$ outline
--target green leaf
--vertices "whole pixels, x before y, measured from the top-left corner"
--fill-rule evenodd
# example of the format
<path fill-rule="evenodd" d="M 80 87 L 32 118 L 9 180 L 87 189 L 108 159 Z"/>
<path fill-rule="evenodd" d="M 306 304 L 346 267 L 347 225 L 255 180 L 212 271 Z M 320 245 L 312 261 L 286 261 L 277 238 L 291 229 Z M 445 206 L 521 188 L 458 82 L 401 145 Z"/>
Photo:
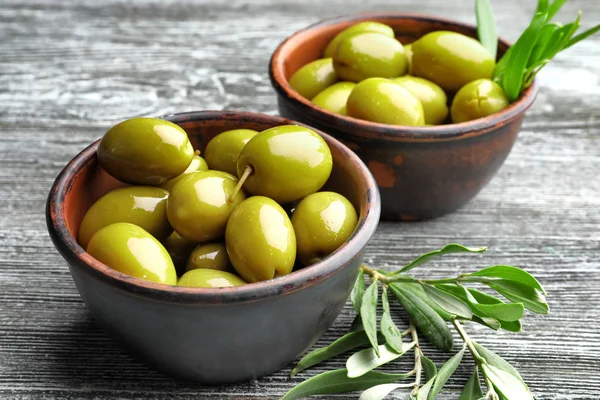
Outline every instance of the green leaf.
<path fill-rule="evenodd" d="M 600 31 L 600 24 L 594 27 L 589 29 L 582 33 L 576 36 L 571 38 L 564 48 L 565 49 L 566 49 L 587 38 L 588 37 L 593 35 Z"/>
<path fill-rule="evenodd" d="M 378 354 L 377 329 L 377 314 L 378 292 L 378 281 L 374 280 L 372 284 L 368 287 L 363 296 L 360 311 L 364 329 L 376 353 Z"/>
<path fill-rule="evenodd" d="M 434 362 L 423 354 L 423 353 L 419 348 L 422 369 L 424 373 L 426 381 L 433 379 L 437 374 L 437 367 L 436 367 Z"/>
<path fill-rule="evenodd" d="M 485 359 L 487 363 L 493 366 L 509 373 L 522 380 L 522 378 L 516 369 L 509 363 L 501 357 L 492 351 L 482 346 L 475 342 L 473 344 L 479 355 Z"/>
<path fill-rule="evenodd" d="M 350 295 L 351 301 L 355 310 L 357 314 L 360 314 L 360 310 L 365 289 L 364 273 L 360 270 Z"/>
<path fill-rule="evenodd" d="M 392 277 L 408 271 L 428 261 L 433 258 L 447 254 L 454 253 L 464 252 L 479 253 L 484 252 L 488 249 L 486 247 L 478 248 L 469 248 L 459 244 L 447 244 L 444 248 L 426 253 L 418 257 L 397 272 L 391 275 Z"/>
<path fill-rule="evenodd" d="M 497 320 L 493 318 L 489 317 L 482 317 L 474 316 L 472 320 L 472 321 L 483 325 L 495 331 L 499 330 L 501 327 L 501 323 Z"/>
<path fill-rule="evenodd" d="M 360 315 L 356 315 L 352 322 L 349 330 L 350 332 L 354 332 L 363 331 L 364 329 Z"/>
<path fill-rule="evenodd" d="M 523 33 L 512 47 L 514 47 L 507 62 L 507 66 L 503 74 L 502 86 L 507 96 L 510 101 L 515 101 L 520 95 L 522 88 L 523 79 L 528 61 L 537 39 L 538 34 L 544 25 L 547 17 L 546 13 L 538 12 L 535 15 L 527 29 Z"/>
<path fill-rule="evenodd" d="M 412 321 L 422 334 L 429 340 L 431 344 L 443 351 L 451 351 L 453 344 L 453 339 L 452 334 L 444 320 L 428 305 L 420 299 L 409 292 L 404 290 L 402 286 L 393 284 L 389 286 L 395 296 L 409 315 Z"/>
<path fill-rule="evenodd" d="M 549 4 L 549 0 L 538 0 L 538 5 L 536 9 L 536 13 L 546 13 L 548 9 Z"/>
<path fill-rule="evenodd" d="M 467 274 L 470 276 L 475 276 L 499 278 L 511 281 L 515 281 L 532 287 L 546 294 L 545 290 L 536 278 L 529 273 L 522 269 L 511 266 L 498 265 L 486 268 L 471 274 Z"/>
<path fill-rule="evenodd" d="M 408 350 L 415 346 L 415 342 L 408 344 L 404 344 L 400 353 L 396 352 L 386 345 L 380 345 L 377 352 L 372 348 L 365 349 L 357 352 L 348 358 L 346 364 L 346 368 L 348 372 L 348 377 L 353 378 L 359 377 L 376 368 L 400 357 Z"/>
<path fill-rule="evenodd" d="M 499 61 L 498 61 L 494 70 L 493 76 L 493 80 L 497 83 L 501 84 L 507 65 L 508 60 L 510 59 L 513 48 L 514 47 L 509 47 Z"/>
<path fill-rule="evenodd" d="M 491 5 L 489 0 L 476 0 L 476 9 L 477 29 L 479 40 L 483 46 L 489 51 L 494 59 L 496 59 L 497 52 L 498 38 L 496 28 L 496 23 Z"/>
<path fill-rule="evenodd" d="M 530 400 L 534 400 L 533 396 L 524 382 L 513 375 L 492 365 L 486 364 L 481 364 L 482 372 L 492 383 L 496 391 L 502 394 L 505 398 L 509 399 Z"/>
<path fill-rule="evenodd" d="M 292 376 L 323 361 L 330 359 L 347 351 L 360 347 L 369 345 L 370 343 L 369 339 L 364 331 L 358 331 L 349 333 L 336 340 L 328 346 L 311 351 L 302 358 L 291 372 Z"/>
<path fill-rule="evenodd" d="M 533 288 L 529 286 L 516 282 L 504 280 L 497 280 L 487 284 L 510 301 L 516 303 L 523 303 L 524 307 L 535 313 L 542 314 L 546 314 L 549 312 L 549 308 L 546 302 L 545 297 Z"/>
<path fill-rule="evenodd" d="M 556 14 L 568 0 L 555 0 L 549 8 L 548 11 L 547 20 L 548 22 L 552 20 L 552 19 Z"/>
<path fill-rule="evenodd" d="M 427 381 L 425 385 L 422 386 L 419 390 L 417 394 L 417 400 L 427 400 L 428 398 L 429 393 L 434 382 L 436 377 L 435 376 L 428 381 Z"/>
<path fill-rule="evenodd" d="M 478 290 L 469 288 L 468 290 L 475 299 L 481 304 L 493 304 L 504 303 L 503 301 L 497 298 L 486 293 L 482 292 Z M 499 321 L 493 320 L 497 323 L 499 323 L 501 328 L 508 331 L 515 332 L 521 332 L 521 323 L 519 320 L 510 322 L 506 321 Z M 482 323 L 478 321 L 474 322 Z M 485 322 L 484 325 L 488 325 Z M 497 330 L 498 328 L 494 329 Z"/>
<path fill-rule="evenodd" d="M 473 314 L 468 305 L 456 297 L 440 290 L 431 285 L 423 284 L 422 286 L 427 295 L 437 304 L 445 310 L 450 313 L 466 319 L 472 319 Z"/>
<path fill-rule="evenodd" d="M 477 367 L 476 366 L 474 372 L 470 378 L 467 382 L 458 400 L 477 400 L 483 397 L 485 398 L 482 391 L 480 384 L 479 376 Z"/>
<path fill-rule="evenodd" d="M 380 330 L 384 337 L 388 345 L 394 350 L 401 353 L 403 344 L 402 335 L 400 331 L 393 321 L 391 316 L 388 298 L 387 289 L 383 289 L 382 296 L 383 313 L 380 322 Z"/>
<path fill-rule="evenodd" d="M 562 26 L 560 23 L 551 23 L 544 26 L 540 31 L 538 38 L 531 55 L 527 66 L 529 70 L 536 64 L 545 60 L 543 58 L 547 48 L 552 45 L 552 39 L 554 32 Z"/>
<path fill-rule="evenodd" d="M 463 347 L 460 352 L 457 353 L 448 360 L 440 369 L 435 380 L 431 389 L 428 396 L 428 400 L 435 400 L 436 397 L 448 380 L 452 375 L 462 360 L 465 351 L 465 347 Z"/>
<path fill-rule="evenodd" d="M 394 282 L 389 285 L 392 286 L 401 286 L 404 290 L 409 292 L 420 299 L 428 305 L 444 320 L 449 321 L 453 318 L 453 315 L 449 313 L 432 300 L 425 292 L 423 288 L 420 283 L 406 282 Z"/>
<path fill-rule="evenodd" d="M 406 378 L 406 374 L 392 374 L 372 371 L 358 378 L 348 378 L 346 369 L 337 369 L 339 370 L 329 371 L 312 377 L 302 382 L 287 392 L 281 400 L 294 400 L 303 398 L 314 395 L 320 395 L 342 393 L 364 390 L 379 384 L 392 383 L 402 379 Z"/>
<path fill-rule="evenodd" d="M 381 384 L 370 388 L 364 391 L 360 396 L 359 400 L 380 400 L 384 398 L 391 392 L 396 389 L 401 388 L 410 388 L 414 387 L 414 383 L 402 384 L 396 384 L 393 383 L 389 384 Z"/>

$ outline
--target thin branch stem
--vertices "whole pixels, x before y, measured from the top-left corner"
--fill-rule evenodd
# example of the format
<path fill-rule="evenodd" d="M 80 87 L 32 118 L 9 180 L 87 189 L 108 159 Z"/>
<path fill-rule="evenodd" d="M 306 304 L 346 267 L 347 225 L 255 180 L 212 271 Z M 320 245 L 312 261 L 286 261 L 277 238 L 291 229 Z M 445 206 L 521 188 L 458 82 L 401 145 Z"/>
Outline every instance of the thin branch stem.
<path fill-rule="evenodd" d="M 475 359 L 477 364 L 481 364 L 486 363 L 486 360 L 479 354 L 474 346 L 473 342 L 470 338 L 460 322 L 456 318 L 452 318 L 452 323 L 455 327 L 471 353 Z"/>
<path fill-rule="evenodd" d="M 415 343 L 414 350 L 414 357 L 415 367 L 414 366 L 415 373 L 415 381 L 414 383 L 415 387 L 411 393 L 411 395 L 417 396 L 420 386 L 422 370 L 421 357 L 421 352 L 417 330 L 411 321 L 409 328 L 410 329 L 413 341 Z"/>
<path fill-rule="evenodd" d="M 245 182 L 249 176 L 253 173 L 253 169 L 251 165 L 248 165 L 245 169 L 243 174 L 240 178 L 237 184 L 233 190 L 228 200 L 229 203 L 233 203 L 235 198 Z"/>

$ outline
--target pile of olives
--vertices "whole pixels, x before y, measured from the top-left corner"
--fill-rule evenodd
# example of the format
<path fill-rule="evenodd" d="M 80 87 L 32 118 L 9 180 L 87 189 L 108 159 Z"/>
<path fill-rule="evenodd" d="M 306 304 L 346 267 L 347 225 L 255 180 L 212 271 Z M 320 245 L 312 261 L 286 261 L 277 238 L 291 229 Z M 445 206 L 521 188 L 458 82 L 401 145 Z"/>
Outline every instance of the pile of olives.
<path fill-rule="evenodd" d="M 186 132 L 177 125 L 165 120 L 150 118 L 134 118 L 113 126 L 103 137 L 96 152 L 99 163 L 109 175 L 129 185 L 107 192 L 89 208 L 80 225 L 78 240 L 88 253 L 111 268 L 135 277 L 164 284 L 192 287 L 223 287 L 268 280 L 289 274 L 293 269 L 310 265 L 331 254 L 350 237 L 357 224 L 357 213 L 353 206 L 344 196 L 333 192 L 319 191 L 328 179 L 332 170 L 332 156 L 327 143 L 311 129 L 294 125 L 277 126 L 260 132 L 243 129 L 225 131 L 211 139 L 205 148 L 204 159 L 194 150 Z"/>
<path fill-rule="evenodd" d="M 392 28 L 379 22 L 365 21 L 354 25 L 337 34 L 324 50 L 323 58 L 306 64 L 293 74 L 289 81 L 292 88 L 318 106 L 335 113 L 369 121 L 394 125 L 422 126 L 464 122 L 484 117 L 502 110 L 509 104 L 503 89 L 491 79 L 496 64 L 494 58 L 477 40 L 455 32 L 445 31 L 430 32 L 412 43 L 403 45 L 396 39 Z"/>

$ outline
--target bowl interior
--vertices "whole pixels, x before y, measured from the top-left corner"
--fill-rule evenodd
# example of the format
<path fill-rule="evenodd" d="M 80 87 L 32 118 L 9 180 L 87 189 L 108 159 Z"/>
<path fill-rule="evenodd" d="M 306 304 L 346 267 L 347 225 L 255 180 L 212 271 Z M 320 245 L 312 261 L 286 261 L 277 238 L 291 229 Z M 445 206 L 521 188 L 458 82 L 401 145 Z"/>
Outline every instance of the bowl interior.
<path fill-rule="evenodd" d="M 359 223 L 351 238 L 335 252 L 321 262 L 294 272 L 287 276 L 270 281 L 255 283 L 233 288 L 215 289 L 182 288 L 156 284 L 127 276 L 116 271 L 93 259 L 76 241 L 80 224 L 86 212 L 97 199 L 109 191 L 126 185 L 108 175 L 98 164 L 95 152 L 99 142 L 94 143 L 72 160 L 58 177 L 49 196 L 50 223 L 58 241 L 70 251 L 80 257 L 92 268 L 111 279 L 124 280 L 128 283 L 157 290 L 166 290 L 184 292 L 203 292 L 218 291 L 219 293 L 247 291 L 249 287 L 272 286 L 273 291 L 278 292 L 281 285 L 287 285 L 291 289 L 300 287 L 319 277 L 332 273 L 346 264 L 364 247 L 376 229 L 379 216 L 379 194 L 375 183 L 367 168 L 358 157 L 342 144 L 326 134 L 322 134 L 331 149 L 333 160 L 333 168 L 331 176 L 322 190 L 332 190 L 346 196 L 354 205 L 359 215 Z M 195 148 L 202 152 L 210 139 L 223 131 L 241 128 L 253 129 L 259 131 L 272 127 L 285 124 L 302 124 L 282 118 L 259 114 L 238 112 L 206 112 L 176 114 L 162 117 L 180 125 L 188 134 Z"/>
<path fill-rule="evenodd" d="M 283 68 L 286 81 L 300 68 L 310 62 L 323 57 L 323 53 L 328 43 L 341 31 L 357 23 L 364 21 L 373 21 L 380 22 L 389 26 L 394 30 L 397 39 L 404 44 L 408 44 L 430 32 L 444 30 L 457 32 L 477 39 L 477 33 L 475 27 L 453 21 L 417 15 L 405 14 L 400 15 L 376 14 L 361 14 L 349 17 L 342 17 L 317 24 L 300 31 L 290 37 L 282 48 L 281 56 L 285 61 Z M 498 57 L 502 56 L 507 49 L 509 45 L 506 41 L 500 39 L 498 45 Z"/>

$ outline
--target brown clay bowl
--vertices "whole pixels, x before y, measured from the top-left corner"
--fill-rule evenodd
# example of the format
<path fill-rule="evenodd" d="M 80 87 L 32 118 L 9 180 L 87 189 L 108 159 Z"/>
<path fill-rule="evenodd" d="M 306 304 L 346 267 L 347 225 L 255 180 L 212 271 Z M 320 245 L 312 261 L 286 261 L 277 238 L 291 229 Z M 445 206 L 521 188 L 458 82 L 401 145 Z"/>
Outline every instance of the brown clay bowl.
<path fill-rule="evenodd" d="M 272 56 L 269 67 L 271 82 L 277 94 L 279 114 L 284 117 L 300 121 L 330 134 L 340 140 L 357 153 L 373 173 L 380 189 L 382 201 L 382 218 L 389 220 L 420 220 L 434 218 L 451 212 L 461 207 L 476 195 L 491 179 L 503 163 L 515 142 L 527 109 L 533 104 L 536 94 L 535 83 L 528 88 L 517 101 L 501 112 L 488 117 L 464 123 L 427 127 L 395 126 L 370 122 L 335 114 L 313 104 L 290 87 L 288 80 L 295 71 L 309 62 L 322 57 L 325 47 L 336 34 L 354 24 L 367 20 L 382 22 L 392 27 L 398 39 L 406 45 L 430 31 L 451 30 L 476 38 L 476 30 L 474 26 L 439 18 L 401 13 L 375 13 L 347 16 L 321 22 L 297 32 L 281 43 Z M 510 46 L 508 42 L 499 39 L 499 56 Z"/>
<path fill-rule="evenodd" d="M 99 196 L 122 184 L 109 176 L 99 167 L 96 156 L 98 141 L 89 146 L 69 162 L 53 184 L 47 202 L 47 224 L 50 235 L 59 252 L 67 261 L 76 286 L 84 302 L 99 324 L 130 351 L 154 367 L 176 378 L 214 384 L 251 380 L 283 368 L 305 351 L 329 328 L 346 302 L 357 275 L 365 247 L 376 230 L 380 213 L 380 198 L 375 181 L 363 162 L 344 145 L 328 135 L 319 132 L 331 148 L 334 168 L 326 188 L 344 194 L 355 206 L 360 216 L 358 226 L 349 240 L 333 254 L 318 263 L 274 280 L 221 289 L 186 288 L 158 284 L 131 277 L 112 269 L 91 257 L 76 241 L 79 225 L 86 211 Z M 223 131 L 242 127 L 258 130 L 295 122 L 283 118 L 253 113 L 207 111 L 170 115 L 163 118 L 178 124 L 186 130 L 195 148 L 203 150 L 208 140 Z"/>

